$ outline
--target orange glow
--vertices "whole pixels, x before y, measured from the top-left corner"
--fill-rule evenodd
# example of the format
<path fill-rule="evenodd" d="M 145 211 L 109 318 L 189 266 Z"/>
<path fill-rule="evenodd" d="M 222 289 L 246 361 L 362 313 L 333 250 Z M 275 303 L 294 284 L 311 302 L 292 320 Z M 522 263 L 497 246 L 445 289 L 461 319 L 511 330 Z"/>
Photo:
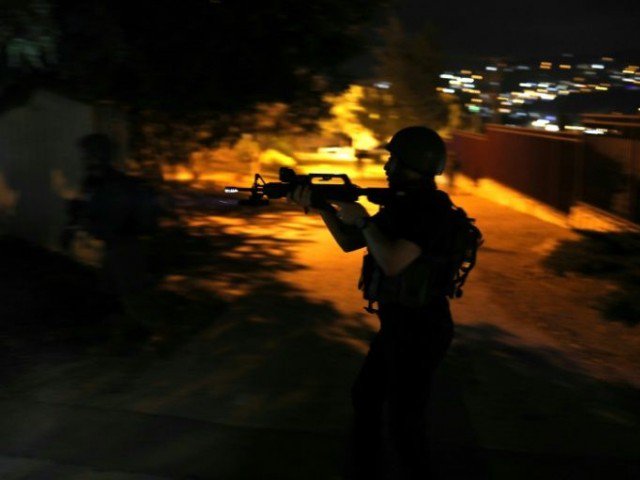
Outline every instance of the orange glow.
<path fill-rule="evenodd" d="M 181 181 L 185 182 L 192 181 L 195 177 L 193 173 L 183 166 L 179 165 L 173 166 L 168 166 L 164 165 L 162 168 L 162 176 L 164 180 L 173 181 Z"/>
<path fill-rule="evenodd" d="M 356 149 L 363 149 L 363 150 L 375 148 L 379 143 L 371 131 L 362 125 L 358 119 L 358 113 L 365 111 L 360 102 L 364 97 L 364 87 L 356 85 L 352 85 L 344 92 L 337 95 L 328 95 L 324 98 L 331 106 L 330 112 L 331 118 L 327 120 L 320 122 L 320 127 L 324 133 L 331 135 L 339 132 L 348 135 L 352 141 L 352 146 Z"/>
<path fill-rule="evenodd" d="M 334 163 L 319 163 L 315 162 L 308 164 L 300 164 L 296 169 L 297 172 L 304 174 L 322 172 L 331 172 L 347 174 L 351 179 L 363 179 L 375 181 L 384 181 L 386 177 L 384 172 L 383 165 L 369 162 L 366 162 L 359 167 L 354 160 L 349 162 L 344 162 L 338 165 Z"/>

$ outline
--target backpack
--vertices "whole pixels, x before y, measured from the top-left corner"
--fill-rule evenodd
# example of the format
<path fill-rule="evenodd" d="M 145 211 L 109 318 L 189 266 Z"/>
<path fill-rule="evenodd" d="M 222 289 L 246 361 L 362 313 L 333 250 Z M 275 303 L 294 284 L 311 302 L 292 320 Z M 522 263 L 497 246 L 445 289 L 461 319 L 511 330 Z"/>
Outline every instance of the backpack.
<path fill-rule="evenodd" d="M 451 247 L 448 257 L 445 295 L 451 298 L 460 298 L 463 294 L 462 288 L 466 281 L 471 270 L 475 267 L 478 249 L 484 242 L 483 237 L 481 232 L 475 224 L 475 219 L 468 217 L 464 209 L 452 205 L 451 226 L 449 233 L 449 239 Z"/>

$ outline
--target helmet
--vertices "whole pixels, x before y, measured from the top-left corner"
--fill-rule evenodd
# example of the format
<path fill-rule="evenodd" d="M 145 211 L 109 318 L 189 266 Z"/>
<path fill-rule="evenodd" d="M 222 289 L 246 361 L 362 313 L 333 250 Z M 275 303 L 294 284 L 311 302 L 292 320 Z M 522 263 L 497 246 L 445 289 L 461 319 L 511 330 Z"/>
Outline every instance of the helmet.
<path fill-rule="evenodd" d="M 425 175 L 439 175 L 443 173 L 446 160 L 446 148 L 444 143 L 440 136 L 434 130 L 421 126 L 411 126 L 400 130 L 392 137 L 389 143 L 385 145 L 386 149 L 397 157 L 401 165 Z"/>

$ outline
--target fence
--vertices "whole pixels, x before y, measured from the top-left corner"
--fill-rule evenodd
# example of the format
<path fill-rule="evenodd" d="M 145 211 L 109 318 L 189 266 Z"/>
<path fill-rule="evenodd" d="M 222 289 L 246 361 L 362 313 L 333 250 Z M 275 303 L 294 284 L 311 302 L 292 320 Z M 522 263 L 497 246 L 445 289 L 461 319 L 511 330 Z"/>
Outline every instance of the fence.
<path fill-rule="evenodd" d="M 451 147 L 459 162 L 461 172 L 476 181 L 482 178 L 489 178 L 565 213 L 578 201 L 595 206 L 608 212 L 640 224 L 639 186 L 640 172 L 640 141 L 631 137 L 596 136 L 568 133 L 554 133 L 524 128 L 489 125 L 485 134 L 475 134 L 467 132 L 455 132 Z"/>
<path fill-rule="evenodd" d="M 639 196 L 640 192 L 640 141 L 626 138 L 604 137 L 586 137 L 579 198 L 584 202 L 640 224 Z"/>
<path fill-rule="evenodd" d="M 459 171 L 475 181 L 485 176 L 483 167 L 486 165 L 486 160 L 489 156 L 487 151 L 488 145 L 487 136 L 473 133 L 458 131 L 454 135 L 450 148 L 459 163 Z"/>

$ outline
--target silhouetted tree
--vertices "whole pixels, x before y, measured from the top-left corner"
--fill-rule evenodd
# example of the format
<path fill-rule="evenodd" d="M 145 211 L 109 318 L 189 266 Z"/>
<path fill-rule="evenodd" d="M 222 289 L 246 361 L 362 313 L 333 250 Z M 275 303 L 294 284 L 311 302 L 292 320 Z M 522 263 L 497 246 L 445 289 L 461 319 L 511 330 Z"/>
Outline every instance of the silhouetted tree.
<path fill-rule="evenodd" d="M 377 50 L 378 74 L 380 80 L 388 83 L 388 88 L 369 89 L 362 103 L 365 110 L 360 116 L 364 125 L 373 131 L 380 140 L 385 140 L 401 128 L 408 125 L 426 125 L 432 128 L 439 129 L 446 125 L 448 116 L 448 107 L 436 90 L 438 77 L 441 72 L 441 57 L 433 28 L 427 26 L 418 34 L 411 34 L 405 31 L 397 18 L 391 18 L 390 23 L 382 30 L 383 46 Z"/>
<path fill-rule="evenodd" d="M 319 115 L 323 93 L 344 87 L 337 74 L 342 62 L 361 50 L 363 28 L 374 12 L 386 0 L 317 0 L 307 3 L 296 0 L 267 0 L 260 2 L 244 0 L 83 0 L 47 0 L 31 0 L 28 5 L 47 4 L 53 8 L 47 15 L 59 33 L 54 40 L 56 56 L 46 75 L 35 71 L 30 73 L 33 84 L 45 84 L 82 100 L 112 100 L 128 106 L 135 123 L 150 112 L 159 112 L 164 121 L 198 125 L 219 122 L 231 115 L 249 110 L 259 103 L 284 102 L 300 117 Z M 0 34 L 18 23 L 14 17 L 0 18 Z M 212 136 L 219 135 L 221 126 L 208 127 Z M 13 1 L 19 11 L 21 2 Z"/>

